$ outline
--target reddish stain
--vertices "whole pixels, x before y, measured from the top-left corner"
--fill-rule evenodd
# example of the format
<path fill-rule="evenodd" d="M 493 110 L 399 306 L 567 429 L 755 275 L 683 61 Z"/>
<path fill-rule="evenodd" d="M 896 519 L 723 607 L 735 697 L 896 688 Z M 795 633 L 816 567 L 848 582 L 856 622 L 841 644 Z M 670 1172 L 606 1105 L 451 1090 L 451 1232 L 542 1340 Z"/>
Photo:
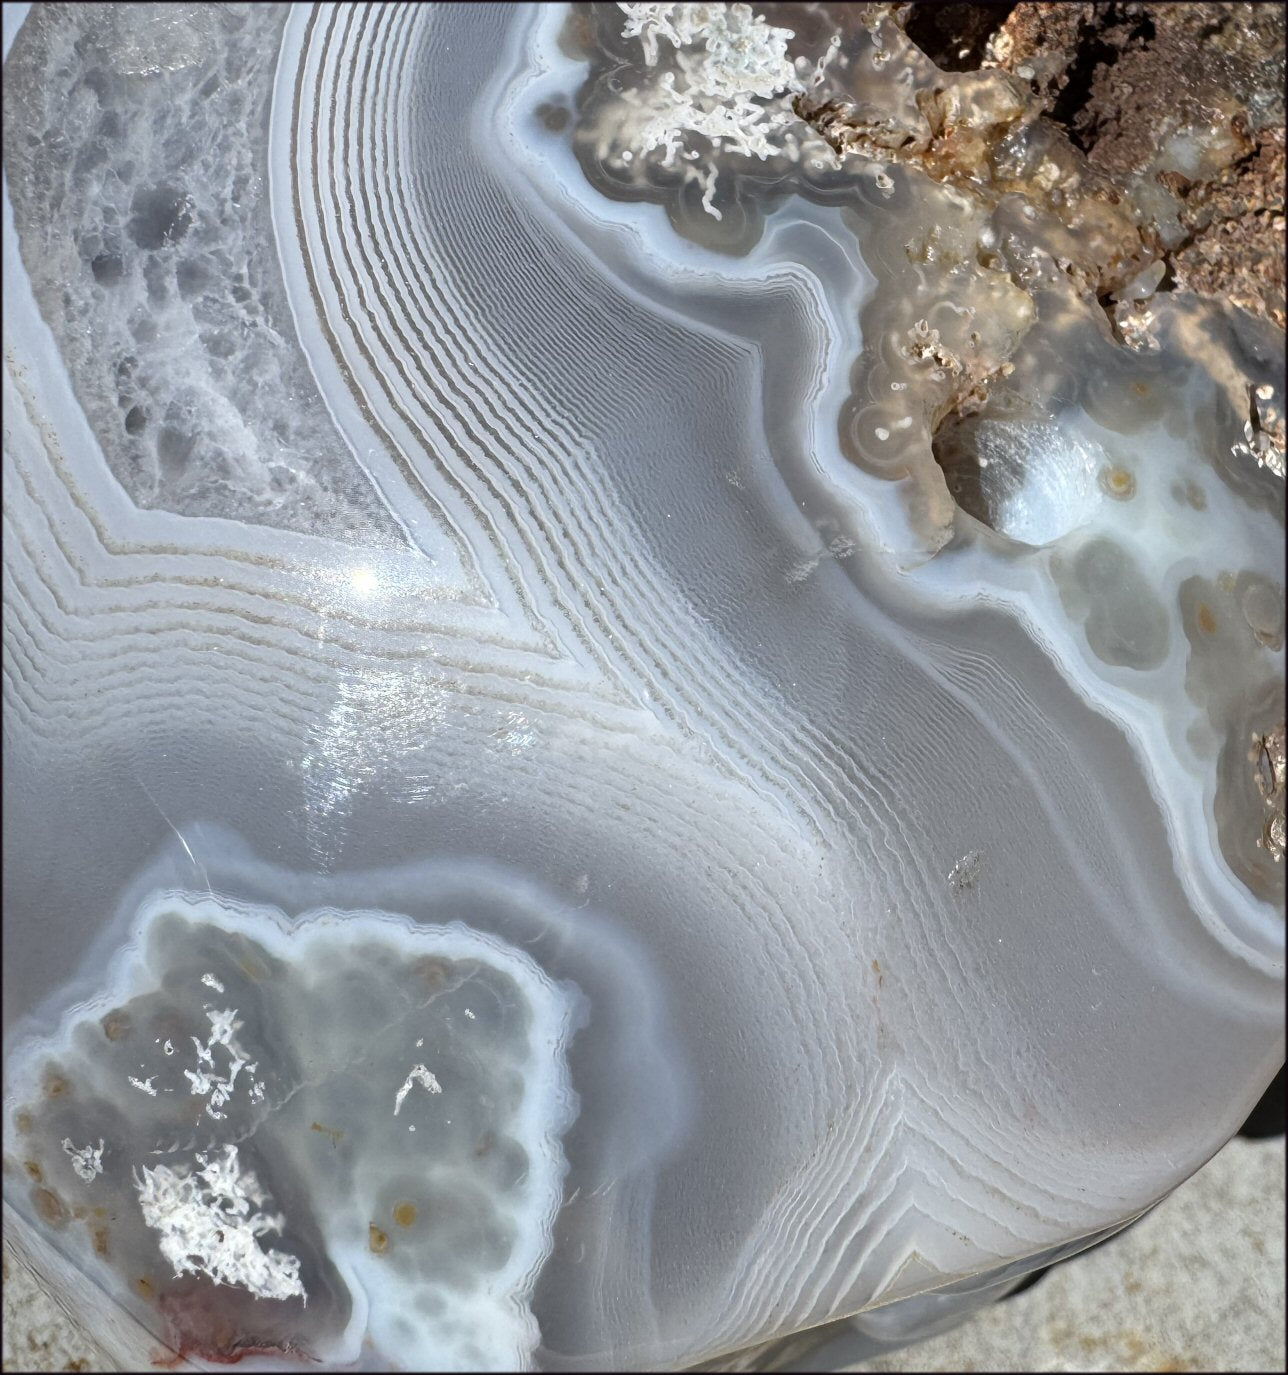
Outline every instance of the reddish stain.
<path fill-rule="evenodd" d="M 245 1296 L 230 1290 L 212 1290 L 203 1285 L 164 1294 L 159 1301 L 168 1325 L 167 1339 L 172 1350 L 153 1354 L 153 1365 L 171 1370 L 183 1360 L 192 1359 L 217 1365 L 233 1365 L 246 1358 L 263 1357 L 310 1359 L 289 1341 L 276 1342 L 259 1334 L 245 1333 L 240 1324 L 247 1315 L 237 1313 L 236 1307 Z"/>

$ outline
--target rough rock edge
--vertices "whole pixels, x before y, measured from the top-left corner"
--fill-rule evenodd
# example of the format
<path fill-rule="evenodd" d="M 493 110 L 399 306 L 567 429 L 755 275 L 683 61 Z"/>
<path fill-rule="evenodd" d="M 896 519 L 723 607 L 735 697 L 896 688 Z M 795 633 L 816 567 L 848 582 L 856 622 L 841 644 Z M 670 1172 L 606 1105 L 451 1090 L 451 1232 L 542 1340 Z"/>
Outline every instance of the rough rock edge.
<path fill-rule="evenodd" d="M 1163 248 L 1167 285 L 1223 301 L 1285 327 L 1284 214 L 1284 10 L 1278 4 L 1225 4 L 1021 3 L 1012 7 L 974 6 L 1006 17 L 987 41 L 981 65 L 1029 78 L 1048 118 L 1065 128 L 1094 164 L 1128 189 L 1157 151 L 1158 132 L 1164 120 L 1210 121 L 1229 149 L 1218 165 L 1196 180 L 1164 172 L 1159 181 L 1183 202 L 1180 220 L 1186 236 L 1180 244 Z"/>
<path fill-rule="evenodd" d="M 932 137 L 899 141 L 868 127 L 848 99 L 797 97 L 795 111 L 838 155 L 913 163 L 938 181 L 1021 192 L 1078 231 L 1082 256 L 1065 267 L 1081 290 L 1103 305 L 1116 338 L 1131 348 L 1149 347 L 1151 310 L 1134 298 L 1181 290 L 1285 328 L 1284 177 L 1284 10 L 1277 4 L 1048 3 L 1008 5 L 877 4 L 860 7 L 869 26 L 885 21 L 901 29 L 947 74 L 946 89 L 921 102 Z M 1010 179 L 997 154 L 1011 131 L 1035 125 L 1048 131 L 1047 157 L 1058 195 L 1029 171 L 1020 182 Z M 1288 462 L 1282 416 L 1264 423 L 1253 405 L 1257 461 L 1283 479 Z M 1190 175 L 1158 168 L 1166 138 L 1191 132 L 1196 163 Z M 964 388 L 939 418 L 941 424 L 978 410 L 984 397 L 978 385 Z M 1089 214 L 1096 232 L 1085 234 Z"/>
<path fill-rule="evenodd" d="M 1286 791 L 1288 787 L 1288 755 L 1286 751 L 1286 725 L 1282 720 L 1271 732 L 1255 737 L 1250 757 L 1254 765 L 1256 784 L 1268 810 L 1263 833 L 1258 843 L 1278 862 L 1283 859 L 1288 841 L 1288 821 L 1285 814 Z"/>

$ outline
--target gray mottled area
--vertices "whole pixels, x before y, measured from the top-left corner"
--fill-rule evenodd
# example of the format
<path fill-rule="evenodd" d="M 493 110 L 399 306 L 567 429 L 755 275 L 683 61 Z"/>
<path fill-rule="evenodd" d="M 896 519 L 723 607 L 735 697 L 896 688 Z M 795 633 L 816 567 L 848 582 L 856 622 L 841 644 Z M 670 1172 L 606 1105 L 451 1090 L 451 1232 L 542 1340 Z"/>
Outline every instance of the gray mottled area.
<path fill-rule="evenodd" d="M 195 515 L 220 516 L 364 542 L 397 540 L 396 527 L 336 435 L 297 342 L 281 280 L 268 205 L 263 141 L 285 5 L 38 6 L 24 24 L 6 65 L 6 78 L 23 91 L 23 105 L 5 120 L 4 160 L 24 257 L 40 307 L 56 338 L 79 400 L 91 416 L 111 470 L 137 504 Z"/>

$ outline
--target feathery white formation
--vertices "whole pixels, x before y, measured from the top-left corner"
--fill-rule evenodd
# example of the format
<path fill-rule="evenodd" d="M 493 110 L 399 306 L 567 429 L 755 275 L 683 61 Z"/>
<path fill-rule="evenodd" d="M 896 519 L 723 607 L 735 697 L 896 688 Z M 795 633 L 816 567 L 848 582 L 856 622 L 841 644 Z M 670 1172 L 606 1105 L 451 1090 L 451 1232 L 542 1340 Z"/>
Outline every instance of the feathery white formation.
<path fill-rule="evenodd" d="M 420 1084 L 429 1094 L 439 1094 L 443 1091 L 435 1076 L 422 1064 L 416 1064 L 411 1070 L 395 1096 L 394 1115 L 398 1115 L 407 1095 L 415 1084 Z"/>
<path fill-rule="evenodd" d="M 235 1035 L 242 1023 L 236 1021 L 237 1009 L 215 1010 L 208 1007 L 204 1011 L 210 1024 L 210 1033 L 205 1043 L 195 1036 L 191 1036 L 198 1067 L 181 1071 L 188 1082 L 190 1093 L 207 1098 L 204 1111 L 212 1120 L 223 1121 L 226 1115 L 222 1110 L 236 1091 L 238 1077 L 244 1069 L 246 1073 L 246 1091 L 251 1101 L 258 1103 L 264 1099 L 264 1083 L 253 1077 L 258 1069 L 258 1062 L 249 1062 Z M 222 1073 L 218 1072 L 214 1056 L 215 1047 L 221 1047 L 228 1061 Z M 207 983 L 213 976 L 203 976 L 202 982 Z"/>
<path fill-rule="evenodd" d="M 64 1138 L 61 1144 L 64 1151 L 69 1157 L 74 1171 L 83 1182 L 90 1183 L 103 1172 L 102 1157 L 105 1143 L 101 1137 L 96 1148 L 89 1144 L 78 1149 L 69 1138 Z"/>
<path fill-rule="evenodd" d="M 273 1248 L 263 1249 L 259 1239 L 269 1233 L 281 1233 L 284 1219 L 256 1211 L 267 1201 L 253 1172 L 240 1170 L 237 1145 L 227 1144 L 219 1150 L 196 1153 L 193 1162 L 140 1168 L 135 1175 L 138 1203 L 147 1226 L 158 1232 L 161 1252 L 173 1266 L 176 1277 L 186 1273 L 203 1274 L 218 1284 L 244 1288 L 257 1297 L 280 1300 L 297 1297 L 308 1301 L 299 1276 L 300 1260 Z"/>
<path fill-rule="evenodd" d="M 717 220 L 723 213 L 713 204 L 718 174 L 711 155 L 725 153 L 763 160 L 784 150 L 783 132 L 802 126 L 790 102 L 808 87 L 786 49 L 794 31 L 769 24 L 747 4 L 665 3 L 620 3 L 626 18 L 622 36 L 641 39 L 646 67 L 656 69 L 651 81 L 623 92 L 623 104 L 631 110 L 631 134 L 618 133 L 618 157 L 628 159 L 660 152 L 660 163 L 669 168 L 680 162 L 704 190 L 702 205 Z M 670 61 L 665 57 L 662 42 L 670 46 Z M 695 134 L 710 150 L 692 143 Z"/>

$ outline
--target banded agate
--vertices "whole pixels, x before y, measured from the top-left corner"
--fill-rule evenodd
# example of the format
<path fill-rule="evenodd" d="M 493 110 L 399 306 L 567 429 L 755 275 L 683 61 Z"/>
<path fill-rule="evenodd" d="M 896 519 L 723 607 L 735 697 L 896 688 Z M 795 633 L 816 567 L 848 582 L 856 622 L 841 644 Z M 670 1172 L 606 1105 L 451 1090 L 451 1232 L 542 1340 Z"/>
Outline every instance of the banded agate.
<path fill-rule="evenodd" d="M 797 103 L 838 80 L 897 123 L 936 74 L 877 12 L 866 29 L 820 7 L 202 6 L 5 7 L 5 1214 L 82 1314 L 112 1311 L 123 1364 L 165 1346 L 190 1367 L 596 1369 L 851 1360 L 954 1322 L 1032 1269 L 1111 1234 L 1181 1183 L 1231 1135 L 1283 1059 L 1283 889 L 1256 746 L 1283 716 L 1283 493 L 1247 418 L 1282 413 L 1282 340 L 1192 299 L 1157 299 L 1147 338 L 1084 303 L 1059 265 L 1059 217 L 972 195 L 914 164 L 837 154 Z M 946 380 L 971 346 L 1006 370 L 977 414 L 944 424 Z"/>

